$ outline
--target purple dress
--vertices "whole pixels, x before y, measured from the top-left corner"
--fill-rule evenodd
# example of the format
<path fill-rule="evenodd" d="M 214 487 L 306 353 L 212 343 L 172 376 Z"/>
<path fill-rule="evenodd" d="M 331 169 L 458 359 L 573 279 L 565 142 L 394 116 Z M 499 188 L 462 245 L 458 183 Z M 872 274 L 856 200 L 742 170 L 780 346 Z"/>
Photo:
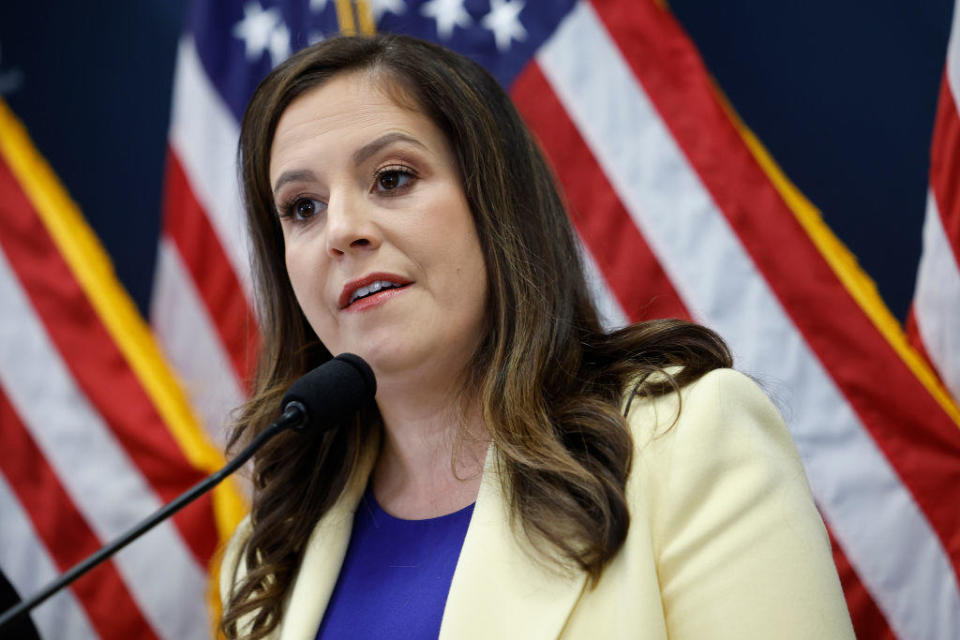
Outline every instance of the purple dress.
<path fill-rule="evenodd" d="M 473 504 L 448 515 L 422 520 L 403 520 L 390 515 L 379 506 L 369 486 L 358 506 L 346 555 L 337 581 L 316 636 L 317 640 L 340 640 L 353 638 L 434 639 L 438 636 L 446 599 L 463 542 L 473 511 Z"/>

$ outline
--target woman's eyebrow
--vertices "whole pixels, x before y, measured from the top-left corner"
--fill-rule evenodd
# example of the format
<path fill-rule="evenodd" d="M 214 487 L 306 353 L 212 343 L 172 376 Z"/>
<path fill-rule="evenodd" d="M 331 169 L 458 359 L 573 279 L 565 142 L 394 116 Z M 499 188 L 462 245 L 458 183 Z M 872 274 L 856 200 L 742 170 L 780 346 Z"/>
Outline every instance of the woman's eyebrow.
<path fill-rule="evenodd" d="M 386 134 L 366 144 L 353 153 L 352 159 L 355 165 L 359 165 L 383 148 L 395 142 L 401 141 L 411 143 L 426 150 L 425 146 L 413 137 L 399 132 L 395 132 Z"/>
<path fill-rule="evenodd" d="M 407 142 L 427 150 L 426 146 L 414 138 L 406 134 L 395 132 L 386 134 L 364 145 L 353 153 L 352 160 L 355 165 L 359 165 L 385 147 L 396 142 Z M 307 169 L 285 171 L 278 178 L 273 188 L 274 197 L 278 195 L 280 188 L 286 183 L 298 181 L 311 181 L 316 180 L 315 174 Z"/>
<path fill-rule="evenodd" d="M 305 169 L 304 169 L 283 172 L 278 178 L 273 189 L 273 193 L 275 198 L 278 196 L 280 188 L 285 184 L 289 182 L 304 181 L 312 181 L 316 179 L 315 175 L 312 171 Z"/>

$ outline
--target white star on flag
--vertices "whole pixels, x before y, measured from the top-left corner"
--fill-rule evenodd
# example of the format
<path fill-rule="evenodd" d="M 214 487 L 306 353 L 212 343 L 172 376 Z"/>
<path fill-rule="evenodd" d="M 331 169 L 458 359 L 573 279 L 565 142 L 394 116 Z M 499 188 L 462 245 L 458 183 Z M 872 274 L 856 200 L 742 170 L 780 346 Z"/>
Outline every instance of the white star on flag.
<path fill-rule="evenodd" d="M 261 58 L 265 51 L 269 50 L 274 67 L 290 54 L 289 31 L 283 21 L 278 8 L 274 7 L 266 10 L 262 8 L 259 2 L 249 2 L 244 5 L 244 18 L 234 26 L 232 33 L 235 37 L 243 40 L 245 44 L 245 54 L 248 61 L 255 62 Z"/>
<path fill-rule="evenodd" d="M 512 40 L 520 41 L 525 39 L 527 34 L 518 17 L 525 4 L 524 0 L 491 0 L 491 11 L 482 19 L 482 25 L 493 32 L 497 48 L 501 51 L 505 51 L 510 48 Z"/>
<path fill-rule="evenodd" d="M 421 16 L 436 19 L 438 36 L 444 39 L 449 39 L 452 35 L 455 26 L 465 29 L 471 25 L 471 18 L 463 6 L 464 0 L 430 0 L 421 6 Z"/>
<path fill-rule="evenodd" d="M 404 13 L 407 8 L 403 0 L 370 0 L 370 6 L 373 16 L 374 22 L 378 21 L 384 13 L 388 11 L 397 15 Z"/>
<path fill-rule="evenodd" d="M 309 6 L 310 10 L 314 12 L 318 12 L 323 11 L 326 7 L 328 0 L 310 0 Z"/>

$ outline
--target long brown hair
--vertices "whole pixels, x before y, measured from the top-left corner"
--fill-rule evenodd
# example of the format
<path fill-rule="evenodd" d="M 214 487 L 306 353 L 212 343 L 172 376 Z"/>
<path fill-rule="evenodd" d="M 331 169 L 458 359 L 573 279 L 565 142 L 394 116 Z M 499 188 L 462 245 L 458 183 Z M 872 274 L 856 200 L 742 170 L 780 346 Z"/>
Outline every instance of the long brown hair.
<path fill-rule="evenodd" d="M 241 173 L 252 244 L 264 343 L 252 397 L 239 417 L 231 442 L 247 441 L 278 415 L 280 397 L 293 380 L 330 357 L 300 311 L 285 270 L 283 238 L 268 179 L 270 151 L 279 116 L 295 98 L 341 72 L 371 72 L 396 99 L 412 103 L 441 129 L 453 149 L 481 244 L 489 279 L 487 330 L 468 368 L 467 388 L 476 389 L 490 437 L 500 456 L 505 494 L 522 533 L 550 542 L 558 560 L 578 565 L 595 580 L 623 542 L 630 520 L 623 489 L 631 466 L 632 439 L 618 406 L 629 383 L 675 364 L 684 367 L 664 385 L 642 387 L 649 394 L 681 387 L 712 369 L 732 365 L 724 342 L 709 329 L 678 320 L 651 321 L 607 334 L 601 326 L 590 297 L 565 205 L 538 147 L 503 90 L 481 66 L 442 47 L 405 36 L 337 37 L 302 50 L 274 70 L 257 89 L 242 123 L 240 146 Z M 355 422 L 306 442 L 278 438 L 255 457 L 251 531 L 243 554 L 249 571 L 233 590 L 221 624 L 228 637 L 238 636 L 237 620 L 251 613 L 250 639 L 264 636 L 277 625 L 306 541 L 316 522 L 336 501 L 356 466 L 363 443 L 380 427 L 376 407 L 366 407 Z"/>

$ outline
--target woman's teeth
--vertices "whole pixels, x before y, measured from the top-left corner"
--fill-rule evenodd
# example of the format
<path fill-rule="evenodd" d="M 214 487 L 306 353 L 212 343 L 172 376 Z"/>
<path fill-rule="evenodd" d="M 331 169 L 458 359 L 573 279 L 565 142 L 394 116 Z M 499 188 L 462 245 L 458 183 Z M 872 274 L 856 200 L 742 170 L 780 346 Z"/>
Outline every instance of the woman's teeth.
<path fill-rule="evenodd" d="M 385 289 L 394 288 L 398 288 L 400 285 L 387 281 L 376 281 L 366 286 L 356 289 L 351 296 L 350 303 L 351 304 L 357 300 L 368 296 Z"/>

